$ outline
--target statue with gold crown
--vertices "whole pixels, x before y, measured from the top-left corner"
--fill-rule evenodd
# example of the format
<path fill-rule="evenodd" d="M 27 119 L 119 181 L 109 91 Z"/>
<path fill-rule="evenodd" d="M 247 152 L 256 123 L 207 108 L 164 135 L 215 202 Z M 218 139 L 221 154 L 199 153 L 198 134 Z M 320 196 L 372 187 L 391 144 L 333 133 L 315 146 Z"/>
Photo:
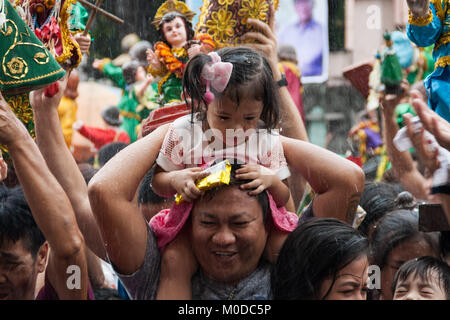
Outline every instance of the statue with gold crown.
<path fill-rule="evenodd" d="M 45 87 L 61 78 L 65 75 L 65 71 L 55 59 L 52 54 L 48 49 L 38 38 L 19 15 L 18 12 L 24 13 L 22 10 L 16 11 L 12 4 L 6 0 L 0 0 L 0 59 L 1 63 L 0 74 L 0 90 L 18 118 L 23 122 L 32 136 L 34 136 L 34 127 L 32 110 L 29 104 L 29 92 L 36 89 Z M 8 159 L 7 150 L 5 146 L 0 146 L 6 159 Z"/>
<path fill-rule="evenodd" d="M 152 22 L 155 26 L 159 33 L 160 39 L 154 46 L 154 50 L 149 49 L 147 52 L 147 58 L 149 65 L 149 73 L 158 80 L 158 90 L 164 105 L 171 104 L 179 104 L 182 100 L 181 94 L 182 90 L 182 77 L 185 66 L 189 59 L 201 52 L 207 53 L 213 50 L 215 46 L 210 36 L 206 34 L 194 34 L 191 21 L 195 14 L 185 3 L 175 0 L 167 0 L 158 9 Z"/>

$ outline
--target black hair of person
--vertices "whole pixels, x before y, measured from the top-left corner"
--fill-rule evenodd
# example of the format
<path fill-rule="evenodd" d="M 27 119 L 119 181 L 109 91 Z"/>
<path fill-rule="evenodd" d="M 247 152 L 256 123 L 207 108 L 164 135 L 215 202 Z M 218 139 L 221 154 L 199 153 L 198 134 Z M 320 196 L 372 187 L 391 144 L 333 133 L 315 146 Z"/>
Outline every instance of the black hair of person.
<path fill-rule="evenodd" d="M 369 243 L 366 237 L 346 223 L 333 218 L 311 218 L 297 227 L 287 238 L 279 254 L 277 261 L 272 270 L 271 282 L 273 297 L 277 300 L 316 300 L 325 299 L 331 291 L 339 271 L 361 257 L 368 256 Z M 325 295 L 321 297 L 321 288 L 324 280 L 332 278 L 332 282 Z"/>
<path fill-rule="evenodd" d="M 34 259 L 36 258 L 38 250 L 45 243 L 45 238 L 35 221 L 22 189 L 18 186 L 11 189 L 0 185 L 0 248 L 7 241 L 14 243 L 23 239 L 24 246 L 31 254 Z"/>

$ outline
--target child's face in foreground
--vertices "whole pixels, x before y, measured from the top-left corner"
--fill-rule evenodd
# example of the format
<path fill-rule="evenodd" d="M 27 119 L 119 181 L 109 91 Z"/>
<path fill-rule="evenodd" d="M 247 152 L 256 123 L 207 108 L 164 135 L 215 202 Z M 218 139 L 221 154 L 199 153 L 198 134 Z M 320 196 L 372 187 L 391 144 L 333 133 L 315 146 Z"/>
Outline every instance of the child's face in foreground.
<path fill-rule="evenodd" d="M 428 279 L 423 279 L 418 275 L 414 273 L 412 274 L 406 279 L 402 281 L 399 280 L 396 287 L 393 300 L 446 300 L 446 295 L 444 291 L 439 282 L 438 274 L 433 271 L 428 274 Z"/>
<path fill-rule="evenodd" d="M 215 134 L 216 137 L 223 141 L 226 146 L 234 146 L 242 143 L 250 132 L 249 132 L 244 136 L 245 132 L 250 129 L 256 129 L 263 109 L 263 102 L 247 97 L 240 100 L 239 106 L 233 101 L 226 96 L 222 98 L 213 100 L 208 107 L 206 112 L 208 125 L 210 129 L 214 129 L 220 131 Z"/>

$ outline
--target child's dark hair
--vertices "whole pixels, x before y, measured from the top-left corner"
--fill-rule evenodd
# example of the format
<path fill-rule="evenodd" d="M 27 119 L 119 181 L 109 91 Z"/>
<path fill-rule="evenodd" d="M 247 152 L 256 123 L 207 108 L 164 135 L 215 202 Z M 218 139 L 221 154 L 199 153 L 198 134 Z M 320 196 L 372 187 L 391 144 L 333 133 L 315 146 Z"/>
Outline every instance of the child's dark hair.
<path fill-rule="evenodd" d="M 164 23 L 169 22 L 173 20 L 178 17 L 180 17 L 184 22 L 185 27 L 186 31 L 187 40 L 189 40 L 193 39 L 195 35 L 194 31 L 192 27 L 192 23 L 188 20 L 187 20 L 185 16 L 175 11 L 167 13 L 163 16 L 159 24 L 159 27 L 158 32 L 160 41 L 161 41 L 165 43 L 170 46 L 170 45 L 165 37 L 163 27 Z"/>
<path fill-rule="evenodd" d="M 229 62 L 233 64 L 233 70 L 226 89 L 221 93 L 216 92 L 213 88 L 210 89 L 216 99 L 220 99 L 225 96 L 239 105 L 241 98 L 250 97 L 263 102 L 263 107 L 261 118 L 267 130 L 275 128 L 278 124 L 280 116 L 278 88 L 273 78 L 273 72 L 266 58 L 254 50 L 246 47 L 228 47 L 217 51 L 217 53 L 223 62 Z M 203 121 L 206 119 L 205 110 L 202 106 L 207 106 L 204 96 L 206 91 L 206 87 L 202 80 L 200 75 L 205 65 L 213 60 L 206 54 L 199 54 L 188 62 L 183 78 L 183 95 L 192 99 L 191 101 L 186 101 L 187 105 L 192 108 L 192 114 L 199 112 Z"/>
<path fill-rule="evenodd" d="M 430 278 L 432 271 L 436 272 L 439 286 L 442 288 L 445 293 L 447 301 L 450 299 L 450 267 L 446 263 L 441 260 L 434 257 L 426 256 L 411 260 L 403 264 L 398 270 L 395 275 L 392 285 L 392 292 L 394 296 L 397 285 L 400 281 L 404 281 L 411 275 L 419 276 L 423 282 L 430 282 Z"/>

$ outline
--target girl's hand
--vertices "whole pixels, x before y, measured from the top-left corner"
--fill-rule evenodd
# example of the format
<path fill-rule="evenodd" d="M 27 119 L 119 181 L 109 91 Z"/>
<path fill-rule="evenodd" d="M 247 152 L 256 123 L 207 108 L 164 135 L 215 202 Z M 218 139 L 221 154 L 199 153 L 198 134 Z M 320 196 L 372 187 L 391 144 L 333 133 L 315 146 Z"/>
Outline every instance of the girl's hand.
<path fill-rule="evenodd" d="M 161 67 L 161 63 L 155 53 L 151 49 L 147 49 L 146 53 L 147 55 L 147 60 L 150 65 L 155 69 L 160 69 Z"/>
<path fill-rule="evenodd" d="M 246 190 L 251 189 L 255 189 L 250 191 L 249 190 L 249 195 L 256 195 L 271 187 L 274 183 L 276 177 L 275 173 L 271 170 L 263 166 L 256 164 L 246 164 L 236 171 L 236 178 L 243 180 L 252 180 L 251 182 L 241 185 L 240 188 Z"/>
<path fill-rule="evenodd" d="M 407 3 L 409 8 L 415 16 L 424 16 L 428 13 L 429 7 L 429 0 L 407 0 Z"/>
<path fill-rule="evenodd" d="M 170 180 L 171 187 L 176 190 L 176 192 L 182 196 L 183 200 L 189 202 L 196 199 L 204 193 L 204 192 L 198 189 L 195 184 L 197 181 L 209 175 L 209 172 L 203 172 L 201 168 L 188 168 L 182 170 L 176 171 L 172 171 L 172 176 Z"/>

